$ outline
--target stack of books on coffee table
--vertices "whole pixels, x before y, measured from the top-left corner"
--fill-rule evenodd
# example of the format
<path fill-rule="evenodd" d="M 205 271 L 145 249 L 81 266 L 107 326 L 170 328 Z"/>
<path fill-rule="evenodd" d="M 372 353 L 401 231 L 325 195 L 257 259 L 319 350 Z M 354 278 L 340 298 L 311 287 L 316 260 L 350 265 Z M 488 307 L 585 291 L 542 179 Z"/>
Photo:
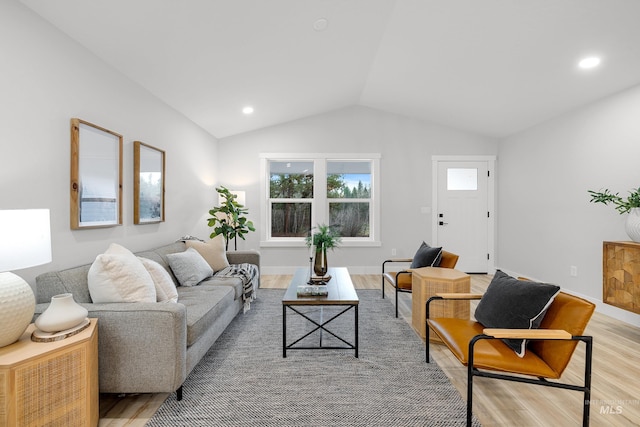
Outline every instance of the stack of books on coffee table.
<path fill-rule="evenodd" d="M 328 294 L 327 285 L 299 285 L 297 288 L 297 296 L 302 297 L 306 297 L 327 296 Z"/>

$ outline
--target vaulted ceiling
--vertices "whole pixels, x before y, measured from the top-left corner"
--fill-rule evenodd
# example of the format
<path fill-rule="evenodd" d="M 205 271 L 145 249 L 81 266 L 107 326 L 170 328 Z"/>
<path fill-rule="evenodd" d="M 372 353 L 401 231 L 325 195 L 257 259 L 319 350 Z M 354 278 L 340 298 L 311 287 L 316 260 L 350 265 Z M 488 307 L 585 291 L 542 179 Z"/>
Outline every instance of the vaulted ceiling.
<path fill-rule="evenodd" d="M 640 83 L 640 1 L 632 0 L 105 0 L 19 0 L 108 63 L 215 136 L 220 138 L 353 105 L 362 105 L 489 136 L 502 138 L 594 101 Z M 602 65 L 589 71 L 576 67 L 581 57 L 599 55 Z M 250 105 L 255 109 L 252 115 L 244 115 L 241 108 Z"/>

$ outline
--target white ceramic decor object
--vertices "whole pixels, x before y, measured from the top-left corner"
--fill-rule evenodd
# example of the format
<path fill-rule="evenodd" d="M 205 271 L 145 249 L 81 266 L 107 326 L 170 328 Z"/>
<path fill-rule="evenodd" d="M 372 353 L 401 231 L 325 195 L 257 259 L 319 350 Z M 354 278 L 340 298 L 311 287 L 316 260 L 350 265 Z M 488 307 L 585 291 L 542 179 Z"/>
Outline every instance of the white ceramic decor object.
<path fill-rule="evenodd" d="M 53 333 L 69 329 L 79 325 L 84 321 L 88 314 L 87 309 L 76 303 L 71 293 L 64 293 L 52 297 L 49 307 L 36 319 L 35 324 L 40 331 Z"/>
<path fill-rule="evenodd" d="M 640 208 L 632 208 L 628 214 L 625 225 L 625 230 L 629 237 L 635 242 L 640 242 Z"/>
<path fill-rule="evenodd" d="M 13 343 L 19 339 L 31 322 L 35 307 L 35 298 L 31 288 L 21 277 L 9 272 L 0 273 L 0 348 Z"/>
<path fill-rule="evenodd" d="M 33 317 L 35 306 L 35 298 L 32 290 L 28 283 L 10 271 L 41 265 L 51 261 L 50 218 L 48 209 L 31 209 L 27 210 L 0 210 L 0 347 L 4 347 L 18 340 L 29 325 Z"/>

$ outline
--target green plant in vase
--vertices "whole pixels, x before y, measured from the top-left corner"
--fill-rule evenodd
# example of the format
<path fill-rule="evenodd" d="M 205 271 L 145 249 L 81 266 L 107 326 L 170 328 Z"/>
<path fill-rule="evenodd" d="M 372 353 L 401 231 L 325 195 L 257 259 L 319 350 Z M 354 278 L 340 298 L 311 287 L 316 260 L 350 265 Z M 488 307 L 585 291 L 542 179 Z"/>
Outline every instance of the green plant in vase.
<path fill-rule="evenodd" d="M 326 251 L 329 249 L 334 250 L 341 242 L 341 237 L 337 229 L 339 227 L 322 224 L 320 224 L 314 228 L 315 232 L 310 233 L 306 238 L 306 244 L 311 250 L 315 247 L 314 273 L 322 278 L 328 269 Z"/>
<path fill-rule="evenodd" d="M 629 190 L 629 195 L 626 200 L 619 196 L 618 193 L 613 194 L 607 188 L 600 192 L 589 190 L 588 191 L 592 198 L 591 198 L 590 202 L 594 203 L 613 204 L 616 210 L 621 214 L 628 213 L 634 208 L 640 208 L 640 188 Z"/>
<path fill-rule="evenodd" d="M 224 200 L 221 206 L 209 210 L 209 214 L 213 217 L 208 219 L 208 226 L 213 227 L 213 231 L 210 236 L 211 239 L 220 234 L 224 236 L 226 244 L 226 249 L 228 250 L 229 241 L 233 239 L 235 248 L 237 251 L 237 236 L 245 241 L 245 234 L 255 230 L 253 223 L 244 216 L 249 213 L 247 208 L 236 200 L 237 196 L 223 186 L 215 189 Z"/>
<path fill-rule="evenodd" d="M 599 192 L 588 190 L 591 197 L 590 203 L 601 203 L 607 205 L 612 204 L 620 214 L 627 214 L 625 225 L 625 231 L 632 240 L 636 242 L 640 242 L 640 187 L 629 191 L 629 196 L 625 199 L 617 193 L 614 194 L 607 189 Z"/>

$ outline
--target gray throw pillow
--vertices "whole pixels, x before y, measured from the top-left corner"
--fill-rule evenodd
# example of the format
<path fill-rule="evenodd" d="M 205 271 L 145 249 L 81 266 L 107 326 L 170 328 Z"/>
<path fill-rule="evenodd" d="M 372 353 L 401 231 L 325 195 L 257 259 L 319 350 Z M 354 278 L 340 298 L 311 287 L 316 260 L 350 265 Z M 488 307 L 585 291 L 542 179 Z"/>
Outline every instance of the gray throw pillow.
<path fill-rule="evenodd" d="M 431 247 L 423 241 L 413 258 L 410 268 L 433 267 L 437 267 L 440 263 L 442 251 L 442 247 Z"/>
<path fill-rule="evenodd" d="M 549 306 L 560 291 L 560 287 L 556 285 L 516 279 L 499 270 L 497 270 L 487 290 L 478 304 L 475 313 L 475 319 L 487 328 L 528 329 L 537 329 L 540 325 Z M 503 340 L 521 358 L 525 355 L 526 340 L 507 339 Z"/>
<path fill-rule="evenodd" d="M 195 286 L 205 279 L 213 275 L 213 271 L 211 267 L 203 257 L 194 248 L 188 248 L 186 251 L 167 255 L 169 265 L 181 286 Z"/>

